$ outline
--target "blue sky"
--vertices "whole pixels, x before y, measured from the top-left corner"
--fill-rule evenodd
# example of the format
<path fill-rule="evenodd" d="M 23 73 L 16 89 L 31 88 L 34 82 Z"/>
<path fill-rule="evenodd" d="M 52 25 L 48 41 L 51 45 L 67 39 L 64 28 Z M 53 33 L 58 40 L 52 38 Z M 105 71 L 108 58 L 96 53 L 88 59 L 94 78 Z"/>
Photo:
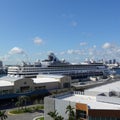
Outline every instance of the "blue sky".
<path fill-rule="evenodd" d="M 64 58 L 68 61 L 75 62 L 83 61 L 85 58 L 100 59 L 109 59 L 116 58 L 118 61 L 120 58 L 120 10 L 119 4 L 120 6 L 120 0 L 0 0 L 0 58 L 4 64 L 19 64 L 22 60 L 29 61 L 34 61 L 38 59 L 42 60 L 46 58 L 49 52 L 54 52 L 60 59 Z"/>

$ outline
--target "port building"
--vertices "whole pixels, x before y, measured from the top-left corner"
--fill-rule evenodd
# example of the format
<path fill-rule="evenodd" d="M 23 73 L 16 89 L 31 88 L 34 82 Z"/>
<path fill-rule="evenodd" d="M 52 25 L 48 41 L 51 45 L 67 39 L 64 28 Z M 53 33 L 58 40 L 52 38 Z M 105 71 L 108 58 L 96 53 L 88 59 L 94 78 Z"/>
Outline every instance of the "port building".
<path fill-rule="evenodd" d="M 66 114 L 66 108 L 69 104 L 73 109 L 74 107 L 75 116 L 75 120 L 120 120 L 120 91 L 119 87 L 120 85 L 120 81 L 115 81 L 117 82 L 114 82 L 97 87 L 91 88 L 87 90 L 84 91 L 84 94 L 79 91 L 74 91 L 61 94 L 52 96 L 45 97 L 44 100 L 44 119 L 47 120 L 52 120 L 52 118 L 47 114 L 50 112 L 54 112 L 55 110 L 59 113 L 58 114 L 64 117 L 64 119 L 68 119 L 68 114 Z"/>
<path fill-rule="evenodd" d="M 52 91 L 53 90 L 68 88 L 70 87 L 71 78 L 67 76 L 59 75 L 39 75 L 35 78 L 25 78 L 14 76 L 15 77 L 9 76 L 7 76 L 0 78 L 0 99 L 14 98 L 22 95 L 33 95 L 37 94 L 39 95 L 43 95 Z"/>

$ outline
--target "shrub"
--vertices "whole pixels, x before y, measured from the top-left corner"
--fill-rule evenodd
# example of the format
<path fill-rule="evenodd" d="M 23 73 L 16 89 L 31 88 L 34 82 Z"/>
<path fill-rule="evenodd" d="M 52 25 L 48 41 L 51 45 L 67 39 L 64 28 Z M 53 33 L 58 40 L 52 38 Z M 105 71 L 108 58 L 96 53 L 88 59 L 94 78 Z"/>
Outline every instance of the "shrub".
<path fill-rule="evenodd" d="M 10 113 L 15 114 L 25 113 L 30 112 L 34 112 L 39 110 L 44 109 L 44 106 L 38 105 L 39 106 L 27 107 L 23 109 L 17 109 L 10 111 Z"/>
<path fill-rule="evenodd" d="M 44 117 L 39 117 L 41 118 L 37 118 L 36 120 L 44 120 Z"/>

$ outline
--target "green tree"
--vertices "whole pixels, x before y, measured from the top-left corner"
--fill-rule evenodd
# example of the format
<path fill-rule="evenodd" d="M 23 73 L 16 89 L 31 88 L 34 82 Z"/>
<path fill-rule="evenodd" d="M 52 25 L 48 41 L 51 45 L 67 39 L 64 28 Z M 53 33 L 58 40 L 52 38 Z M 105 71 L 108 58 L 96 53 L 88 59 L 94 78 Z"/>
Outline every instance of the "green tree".
<path fill-rule="evenodd" d="M 75 120 L 75 115 L 74 108 L 71 107 L 71 105 L 68 105 L 66 108 L 66 113 L 68 113 L 68 120 Z"/>
<path fill-rule="evenodd" d="M 17 106 L 19 111 L 20 105 L 20 101 L 17 101 L 15 104 L 16 108 Z"/>
<path fill-rule="evenodd" d="M 58 115 L 57 111 L 56 110 L 54 112 L 50 112 L 47 114 L 55 120 Z"/>
<path fill-rule="evenodd" d="M 55 120 L 63 120 L 65 119 L 61 116 L 57 114 L 59 113 L 55 110 L 54 112 L 50 112 L 47 114 Z"/>
<path fill-rule="evenodd" d="M 64 113 L 68 113 L 68 120 L 75 120 L 75 114 L 73 106 L 72 108 L 71 105 L 68 105 L 66 108 L 66 112 Z M 53 120 L 63 120 L 65 119 L 61 116 L 57 114 L 59 113 L 55 110 L 54 112 L 50 112 L 47 114 L 53 118 Z"/>
<path fill-rule="evenodd" d="M 7 111 L 0 111 L 0 116 L 1 120 L 5 120 L 7 117 L 8 116 L 4 113 Z"/>
<path fill-rule="evenodd" d="M 29 97 L 24 95 L 25 96 L 20 96 L 18 100 L 19 101 L 21 106 L 22 106 L 22 110 L 24 105 L 26 110 L 27 101 L 31 99 Z"/>
<path fill-rule="evenodd" d="M 57 116 L 56 120 L 64 120 L 64 118 L 63 117 L 59 115 L 60 116 Z"/>

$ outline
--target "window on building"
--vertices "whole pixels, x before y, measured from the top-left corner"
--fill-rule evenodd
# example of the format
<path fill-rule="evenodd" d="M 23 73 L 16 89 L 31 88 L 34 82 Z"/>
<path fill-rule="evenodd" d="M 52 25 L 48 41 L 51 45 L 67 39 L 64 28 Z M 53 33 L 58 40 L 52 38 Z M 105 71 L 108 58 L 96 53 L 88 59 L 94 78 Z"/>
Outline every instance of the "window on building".
<path fill-rule="evenodd" d="M 76 116 L 77 120 L 84 119 L 88 118 L 87 117 L 86 111 L 80 110 L 76 110 Z"/>
<path fill-rule="evenodd" d="M 43 86 L 38 86 L 34 88 L 36 89 L 35 90 L 45 89 L 47 87 Z"/>
<path fill-rule="evenodd" d="M 30 90 L 30 86 L 22 86 L 21 88 L 20 86 L 20 91 L 23 92 L 28 92 Z"/>
<path fill-rule="evenodd" d="M 4 94 L 8 94 L 8 90 L 3 90 L 2 93 Z"/>

